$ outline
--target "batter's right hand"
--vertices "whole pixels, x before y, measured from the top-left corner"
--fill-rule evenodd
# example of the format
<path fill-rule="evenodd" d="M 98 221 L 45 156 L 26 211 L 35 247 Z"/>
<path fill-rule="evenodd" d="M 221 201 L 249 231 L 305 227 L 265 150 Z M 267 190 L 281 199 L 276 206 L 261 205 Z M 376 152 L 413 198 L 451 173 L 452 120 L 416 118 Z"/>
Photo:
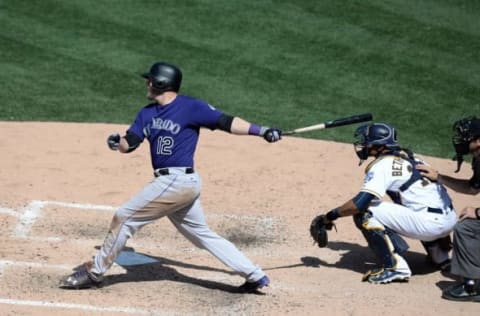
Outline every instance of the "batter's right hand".
<path fill-rule="evenodd" d="M 276 128 L 268 128 L 263 135 L 264 139 L 268 142 L 271 143 L 279 141 L 281 138 L 282 131 L 280 129 Z"/>
<path fill-rule="evenodd" d="M 111 134 L 107 139 L 107 143 L 108 147 L 112 150 L 118 150 L 120 143 L 120 134 L 116 133 L 117 134 Z"/>

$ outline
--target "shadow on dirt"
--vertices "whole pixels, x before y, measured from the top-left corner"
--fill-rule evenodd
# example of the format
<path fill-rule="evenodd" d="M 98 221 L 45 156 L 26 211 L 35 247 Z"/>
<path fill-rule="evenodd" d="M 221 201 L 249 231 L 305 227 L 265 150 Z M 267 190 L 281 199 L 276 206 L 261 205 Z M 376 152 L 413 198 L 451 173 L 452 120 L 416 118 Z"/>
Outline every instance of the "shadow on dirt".
<path fill-rule="evenodd" d="M 300 266 L 305 266 L 318 268 L 321 267 L 332 267 L 354 271 L 362 274 L 373 268 L 378 267 L 380 264 L 372 252 L 368 247 L 346 242 L 329 242 L 328 247 L 331 250 L 340 252 L 340 259 L 335 262 L 328 262 L 316 257 L 301 257 L 302 264 L 292 264 L 294 265 L 272 268 L 269 269 L 290 268 Z M 408 263 L 413 275 L 422 275 L 436 272 L 438 269 L 430 264 L 426 259 L 426 254 L 412 251 L 408 251 L 403 255 Z"/>
<path fill-rule="evenodd" d="M 309 267 L 313 267 L 317 268 L 321 266 L 323 262 L 319 259 L 315 257 L 305 256 L 307 257 L 301 257 L 300 260 L 302 262 L 287 265 L 272 267 L 267 268 L 263 268 L 264 271 L 272 270 L 285 269 L 300 267 L 304 266 Z"/>
<path fill-rule="evenodd" d="M 451 286 L 455 285 L 460 283 L 459 279 L 458 281 L 447 281 L 443 280 L 435 283 L 438 288 L 443 291 L 444 290 Z"/>
<path fill-rule="evenodd" d="M 225 291 L 225 292 L 239 294 L 249 294 L 242 291 L 239 287 L 215 281 L 200 279 L 188 276 L 177 271 L 173 266 L 197 270 L 214 271 L 234 275 L 235 273 L 227 270 L 219 269 L 206 266 L 191 264 L 160 257 L 151 256 L 136 252 L 131 248 L 127 248 L 116 258 L 115 263 L 125 268 L 128 273 L 116 275 L 107 275 L 104 279 L 103 286 L 109 286 L 117 283 L 132 282 L 165 281 L 171 281 L 191 284 L 210 289 Z M 258 294 L 260 295 L 264 294 L 258 291 L 250 294 Z"/>

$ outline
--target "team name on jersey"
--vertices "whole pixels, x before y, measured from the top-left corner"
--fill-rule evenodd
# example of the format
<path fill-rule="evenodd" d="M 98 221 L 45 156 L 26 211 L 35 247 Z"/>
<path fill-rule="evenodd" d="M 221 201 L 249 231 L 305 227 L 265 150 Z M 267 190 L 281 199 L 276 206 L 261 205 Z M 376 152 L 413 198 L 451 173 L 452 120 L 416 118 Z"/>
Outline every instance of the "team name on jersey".
<path fill-rule="evenodd" d="M 180 124 L 176 123 L 169 119 L 156 118 L 152 118 L 152 120 L 151 129 L 164 130 L 170 131 L 173 134 L 177 134 L 180 132 L 181 128 Z"/>

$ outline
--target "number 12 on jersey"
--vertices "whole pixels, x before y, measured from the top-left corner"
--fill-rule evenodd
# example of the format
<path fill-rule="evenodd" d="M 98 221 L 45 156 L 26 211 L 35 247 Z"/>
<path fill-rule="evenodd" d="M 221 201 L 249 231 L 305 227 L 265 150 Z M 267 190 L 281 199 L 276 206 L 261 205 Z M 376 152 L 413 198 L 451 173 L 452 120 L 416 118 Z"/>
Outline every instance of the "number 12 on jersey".
<path fill-rule="evenodd" d="M 173 138 L 169 136 L 159 136 L 157 142 L 157 154 L 162 155 L 171 155 L 172 153 L 172 149 L 174 142 Z"/>

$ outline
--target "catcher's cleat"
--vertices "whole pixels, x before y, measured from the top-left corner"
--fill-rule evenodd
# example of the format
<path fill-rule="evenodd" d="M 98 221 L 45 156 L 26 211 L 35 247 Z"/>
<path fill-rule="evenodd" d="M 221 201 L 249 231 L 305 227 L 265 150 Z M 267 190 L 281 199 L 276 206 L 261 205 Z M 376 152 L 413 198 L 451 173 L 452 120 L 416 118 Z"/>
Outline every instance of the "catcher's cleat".
<path fill-rule="evenodd" d="M 251 282 L 246 282 L 242 285 L 239 287 L 239 291 L 243 293 L 259 293 L 258 290 L 266 286 L 269 286 L 270 281 L 268 277 L 265 274 L 265 276 L 258 280 L 259 281 Z"/>
<path fill-rule="evenodd" d="M 363 276 L 362 281 L 368 281 L 369 283 L 380 284 L 386 284 L 392 282 L 407 282 L 411 276 L 411 272 L 402 272 L 397 270 L 381 268 L 377 270 L 369 271 Z"/>
<path fill-rule="evenodd" d="M 61 280 L 60 284 L 60 288 L 69 289 L 85 289 L 95 287 L 101 287 L 102 283 L 103 277 L 90 271 L 92 263 L 91 262 L 87 262 L 75 268 L 75 272 Z"/>

